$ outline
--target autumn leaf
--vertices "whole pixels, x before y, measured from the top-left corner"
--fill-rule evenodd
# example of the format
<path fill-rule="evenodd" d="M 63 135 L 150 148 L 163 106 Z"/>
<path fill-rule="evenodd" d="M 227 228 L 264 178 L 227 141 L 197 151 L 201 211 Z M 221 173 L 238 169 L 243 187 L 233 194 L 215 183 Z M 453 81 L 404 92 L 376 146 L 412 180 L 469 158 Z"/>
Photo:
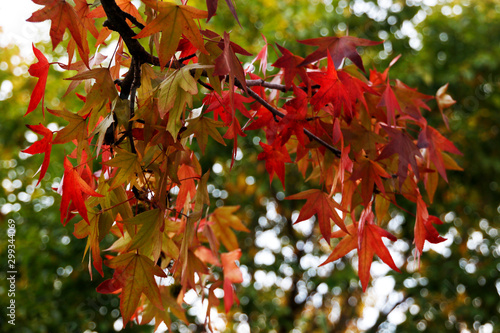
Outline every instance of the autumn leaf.
<path fill-rule="evenodd" d="M 34 110 L 42 100 L 42 110 L 44 114 L 44 100 L 45 90 L 49 68 L 49 64 L 47 59 L 40 50 L 39 50 L 32 44 L 33 51 L 35 55 L 38 60 L 38 63 L 33 64 L 29 67 L 28 71 L 31 76 L 39 78 L 31 95 L 30 100 L 27 111 L 25 116 Z"/>
<path fill-rule="evenodd" d="M 260 141 L 260 146 L 265 150 L 258 155 L 258 160 L 265 160 L 266 164 L 266 169 L 269 175 L 270 184 L 272 181 L 275 172 L 278 177 L 282 183 L 284 189 L 285 187 L 285 163 L 292 163 L 288 152 L 284 146 L 279 146 L 275 144 L 271 145 L 268 145 Z"/>
<path fill-rule="evenodd" d="M 332 231 L 330 219 L 331 220 L 346 233 L 349 233 L 344 223 L 337 210 L 343 211 L 344 209 L 330 196 L 321 190 L 316 189 L 312 189 L 284 198 L 288 200 L 300 200 L 305 199 L 307 200 L 304 206 L 303 206 L 297 219 L 294 223 L 298 223 L 308 219 L 316 214 L 317 216 L 320 229 L 322 235 L 329 244 Z"/>
<path fill-rule="evenodd" d="M 228 253 L 221 253 L 221 261 L 223 269 L 224 279 L 224 300 L 225 312 L 228 313 L 232 306 L 235 300 L 239 303 L 237 298 L 233 287 L 233 283 L 243 283 L 243 277 L 242 273 L 240 269 L 235 262 L 240 259 L 242 254 L 241 249 L 237 249 Z"/>
<path fill-rule="evenodd" d="M 137 178 L 142 175 L 142 171 L 140 162 L 138 158 L 137 154 L 131 153 L 122 149 L 116 148 L 117 152 L 114 158 L 104 163 L 108 166 L 120 168 L 116 175 L 112 179 L 110 189 L 111 190 L 126 183 L 134 184 Z"/>
<path fill-rule="evenodd" d="M 382 236 L 393 241 L 398 240 L 392 234 L 376 225 L 373 221 L 374 217 L 371 208 L 363 210 L 358 227 L 358 274 L 364 291 L 366 291 L 370 276 L 370 268 L 375 254 L 385 263 L 395 271 L 401 272 L 395 264 L 390 253 L 382 240 Z"/>
<path fill-rule="evenodd" d="M 159 55 L 161 67 L 165 67 L 168 62 L 175 52 L 182 34 L 197 48 L 197 49 L 206 54 L 207 52 L 204 46 L 202 36 L 194 20 L 207 17 L 207 12 L 187 5 L 177 5 L 173 3 L 165 2 L 157 2 L 153 0 L 143 0 L 142 2 L 154 10 L 158 11 L 156 18 L 143 28 L 134 38 L 143 38 L 159 32 L 163 33 L 161 37 L 159 48 Z"/>
<path fill-rule="evenodd" d="M 386 107 L 387 115 L 387 121 L 389 125 L 396 125 L 396 117 L 395 113 L 396 109 L 401 113 L 401 108 L 395 95 L 390 85 L 388 80 L 386 85 L 386 89 L 385 89 L 381 99 L 377 107 Z"/>
<path fill-rule="evenodd" d="M 84 116 L 91 112 L 90 121 L 90 128 L 93 128 L 99 116 L 98 113 L 108 103 L 112 102 L 118 95 L 113 81 L 108 68 L 96 68 L 78 74 L 68 79 L 69 80 L 74 80 L 78 81 L 85 80 L 96 80 L 86 97 L 85 105 L 78 113 L 79 115 Z M 91 111 L 96 110 L 96 113 Z M 105 113 L 100 115 L 105 116 Z M 97 118 L 94 120 L 91 118 Z"/>
<path fill-rule="evenodd" d="M 218 120 L 219 118 L 223 121 L 226 126 L 232 123 L 234 116 L 234 111 L 237 110 L 239 111 L 248 118 L 252 118 L 246 107 L 243 103 L 249 103 L 253 101 L 253 100 L 235 92 L 232 97 L 230 91 L 224 91 L 220 97 L 216 92 L 209 93 L 203 100 L 204 105 L 208 106 L 204 112 L 208 113 L 213 111 L 214 115 L 214 120 Z M 270 114 L 267 110 L 267 114 Z"/>
<path fill-rule="evenodd" d="M 259 61 L 260 61 L 260 66 L 259 68 L 261 73 L 265 76 L 265 75 L 267 68 L 268 51 L 267 44 L 267 40 L 263 34 L 262 37 L 264 40 L 264 45 L 255 58 L 252 60 L 251 64 L 253 67 L 254 62 Z M 232 0 L 227 0 L 230 1 Z M 248 66 L 247 69 L 248 71 Z"/>
<path fill-rule="evenodd" d="M 144 19 L 143 21 L 142 17 L 137 9 L 133 3 L 132 0 L 116 0 L 116 3 L 120 9 L 121 9 L 126 13 L 132 15 L 136 20 L 142 24 L 145 24 Z M 101 18 L 106 16 L 106 14 L 102 6 L 99 6 L 90 12 L 87 16 L 87 17 L 92 18 Z"/>
<path fill-rule="evenodd" d="M 50 161 L 50 157 L 52 146 L 53 131 L 51 131 L 43 125 L 39 124 L 40 125 L 27 125 L 28 128 L 34 132 L 43 136 L 41 140 L 37 141 L 27 148 L 21 151 L 24 153 L 31 154 L 31 155 L 44 153 L 44 159 L 42 164 L 40 168 L 40 175 L 36 187 L 44 177 L 48 168 Z"/>
<path fill-rule="evenodd" d="M 229 34 L 226 31 L 224 34 L 224 46 L 223 51 L 220 56 L 215 59 L 215 68 L 213 74 L 214 76 L 221 75 L 229 75 L 229 90 L 232 95 L 234 90 L 235 78 L 239 81 L 245 91 L 246 91 L 247 87 L 246 88 L 245 74 L 241 63 L 237 57 L 231 43 Z"/>
<path fill-rule="evenodd" d="M 284 81 L 287 88 L 291 87 L 293 82 L 294 78 L 298 75 L 306 85 L 309 85 L 309 80 L 304 66 L 299 66 L 304 60 L 304 58 L 293 54 L 287 49 L 283 47 L 278 44 L 276 44 L 278 48 L 281 52 L 282 56 L 275 61 L 271 66 L 278 68 L 282 68 L 284 71 Z"/>
<path fill-rule="evenodd" d="M 90 224 L 85 203 L 84 195 L 102 197 L 103 195 L 96 192 L 86 183 L 74 168 L 66 156 L 64 162 L 64 177 L 62 183 L 62 198 L 60 206 L 60 211 L 61 221 L 63 225 L 66 225 L 71 216 L 69 209 L 70 202 L 72 202 L 78 212 L 87 223 Z"/>
<path fill-rule="evenodd" d="M 102 145 L 106 134 L 109 127 L 113 126 L 114 120 L 113 114 L 111 113 L 110 113 L 99 123 L 89 137 L 94 137 L 98 132 L 99 134 L 96 143 L 97 148 L 96 149 L 96 154 L 99 154 L 100 149 Z"/>
<path fill-rule="evenodd" d="M 92 211 L 88 211 L 90 224 L 87 224 L 85 220 L 82 220 L 74 225 L 74 230 L 73 235 L 80 239 L 87 237 L 87 242 L 84 255 L 84 258 L 89 249 L 91 250 L 89 254 L 89 272 L 92 279 L 92 270 L 90 264 L 92 261 L 94 268 L 99 272 L 100 276 L 104 276 L 102 265 L 102 259 L 100 252 L 99 242 L 108 234 L 109 230 L 114 222 L 113 218 L 109 212 L 101 212 L 97 213 Z"/>
<path fill-rule="evenodd" d="M 208 12 L 207 23 L 216 13 L 216 12 L 218 4 L 218 0 L 206 0 L 206 3 Z M 241 28 L 241 24 L 238 19 L 235 7 L 231 0 L 225 0 L 233 16 L 237 22 L 240 26 Z"/>
<path fill-rule="evenodd" d="M 178 178 L 180 181 L 179 191 L 177 195 L 176 204 L 176 211 L 180 212 L 184 207 L 186 203 L 188 204 L 194 199 L 196 192 L 195 179 L 199 179 L 200 175 L 196 172 L 192 166 L 186 164 L 182 164 L 179 168 L 177 174 Z"/>
<path fill-rule="evenodd" d="M 56 133 L 57 134 L 53 142 L 55 144 L 60 144 L 69 142 L 75 139 L 79 142 L 82 142 L 87 139 L 87 126 L 85 118 L 66 110 L 55 110 L 47 109 L 48 112 L 69 122 L 70 123 Z"/>
<path fill-rule="evenodd" d="M 213 120 L 202 115 L 198 117 L 190 120 L 185 131 L 181 134 L 183 138 L 188 137 L 194 134 L 196 138 L 202 152 L 204 154 L 208 139 L 208 136 L 210 136 L 215 140 L 225 146 L 224 140 L 220 134 L 217 129 L 218 128 L 223 126 L 223 122 Z"/>
<path fill-rule="evenodd" d="M 335 261 L 343 257 L 353 250 L 357 248 L 358 240 L 357 227 L 354 223 L 347 226 L 346 228 L 349 233 L 348 233 L 343 230 L 338 230 L 331 233 L 331 238 L 339 238 L 344 237 L 337 244 L 330 255 L 328 257 L 320 266 L 322 266 Z"/>
<path fill-rule="evenodd" d="M 237 152 L 238 146 L 237 142 L 238 136 L 245 137 L 246 135 L 242 130 L 240 124 L 238 120 L 235 116 L 231 124 L 229 125 L 227 130 L 223 137 L 224 138 L 233 140 L 233 148 L 232 153 L 231 168 L 233 167 Z"/>
<path fill-rule="evenodd" d="M 378 162 L 368 159 L 363 156 L 359 156 L 357 163 L 353 170 L 350 180 L 355 181 L 361 178 L 361 194 L 364 204 L 367 205 L 371 201 L 374 189 L 375 184 L 377 185 L 377 189 L 383 193 L 385 193 L 385 189 L 382 182 L 382 178 L 391 178 L 391 176 Z"/>
<path fill-rule="evenodd" d="M 245 232 L 251 232 L 245 226 L 239 218 L 235 215 L 233 213 L 239 209 L 239 206 L 223 206 L 216 209 L 210 216 L 209 220 L 214 224 L 210 225 L 218 239 L 220 239 L 223 244 L 228 251 L 233 251 L 239 248 L 237 239 L 232 229 Z"/>
<path fill-rule="evenodd" d="M 95 25 L 94 18 L 89 16 L 90 12 L 91 5 L 86 2 L 88 1 L 84 0 L 75 0 L 75 9 L 78 17 L 80 18 L 81 22 L 86 30 L 87 30 L 91 33 L 93 37 L 97 39 L 99 35 L 99 33 Z"/>
<path fill-rule="evenodd" d="M 334 231 L 331 235 L 332 238 L 337 238 L 344 237 L 337 244 L 333 251 L 321 266 L 340 259 L 356 248 L 358 252 L 358 273 L 364 292 L 366 290 L 370 276 L 370 268 L 375 254 L 395 271 L 400 272 L 393 260 L 389 252 L 381 238 L 385 237 L 393 241 L 398 240 L 393 235 L 373 223 L 373 214 L 370 208 L 364 210 L 360 218 L 359 224 L 354 223 L 347 226 L 348 234 L 343 230 Z"/>
<path fill-rule="evenodd" d="M 423 251 L 424 244 L 426 240 L 431 243 L 436 244 L 445 241 L 446 239 L 440 236 L 438 232 L 432 224 L 442 224 L 443 222 L 438 218 L 434 216 L 430 216 L 428 213 L 427 206 L 420 195 L 417 200 L 417 209 L 416 220 L 414 230 L 414 240 L 416 248 L 418 252 L 417 255 L 421 255 Z"/>
<path fill-rule="evenodd" d="M 160 209 L 152 209 L 154 210 L 149 210 L 137 215 L 132 218 L 124 220 L 123 223 L 127 225 L 141 226 L 138 232 L 132 236 L 132 239 L 126 251 L 141 249 L 141 254 L 152 254 L 154 260 L 158 260 L 160 254 L 163 236 L 164 217 Z"/>
<path fill-rule="evenodd" d="M 108 261 L 107 264 L 110 268 L 116 269 L 112 280 L 115 288 L 121 288 L 120 301 L 120 308 L 123 319 L 123 326 L 125 327 L 136 311 L 141 295 L 145 294 L 150 301 L 159 309 L 163 311 L 163 305 L 161 301 L 158 285 L 155 280 L 154 276 L 167 277 L 165 273 L 148 258 L 134 252 L 122 254 Z M 102 293 L 107 293 L 106 287 L 111 283 L 107 280 L 97 287 L 97 290 Z"/>
<path fill-rule="evenodd" d="M 367 91 L 374 93 L 374 91 L 358 79 L 353 77 L 346 72 L 336 70 L 332 59 L 328 56 L 328 64 L 326 72 L 313 72 L 308 75 L 312 80 L 318 83 L 321 87 L 311 99 L 310 103 L 315 106 L 315 110 L 319 110 L 329 103 L 333 106 L 334 116 L 337 117 L 343 112 L 348 122 L 354 117 L 356 102 L 359 100 L 366 104 L 363 94 Z"/>
<path fill-rule="evenodd" d="M 177 138 L 177 134 L 182 126 L 182 122 L 184 117 L 183 113 L 187 104 L 188 106 L 192 107 L 192 95 L 196 95 L 198 92 L 197 82 L 190 73 L 190 70 L 197 69 L 202 69 L 210 67 L 196 64 L 184 66 L 184 67 L 171 73 L 160 85 L 159 96 L 159 107 L 160 115 L 163 119 L 168 113 L 168 121 L 166 130 L 171 133 L 173 138 Z"/>
<path fill-rule="evenodd" d="M 63 36 L 67 27 L 78 47 L 79 53 L 83 61 L 88 65 L 88 58 L 89 50 L 86 35 L 86 31 L 84 26 L 72 5 L 64 0 L 33 0 L 34 4 L 46 6 L 33 13 L 31 17 L 26 20 L 30 22 L 42 22 L 46 20 L 51 20 L 50 37 L 51 37 L 53 49 L 63 40 Z"/>
<path fill-rule="evenodd" d="M 398 170 L 397 174 L 400 188 L 408 175 L 408 165 L 411 165 L 413 171 L 418 179 L 419 173 L 416 157 L 423 158 L 419 149 L 407 133 L 392 127 L 381 125 L 391 138 L 391 140 L 383 149 L 377 160 L 383 160 L 395 154 L 398 156 Z"/>
<path fill-rule="evenodd" d="M 426 124 L 425 126 L 419 135 L 417 146 L 420 148 L 426 148 L 428 151 L 430 161 L 432 161 L 440 175 L 447 181 L 446 168 L 443 159 L 443 152 L 448 152 L 459 155 L 463 154 L 456 148 L 452 142 L 447 139 L 434 128 Z"/>
<path fill-rule="evenodd" d="M 304 59 L 298 66 L 303 66 L 319 60 L 329 56 L 335 65 L 336 70 L 341 66 L 343 58 L 348 58 L 359 68 L 364 71 L 365 71 L 361 58 L 356 48 L 360 46 L 371 46 L 381 44 L 382 41 L 379 42 L 348 36 L 339 37 L 332 36 L 328 37 L 324 37 L 304 40 L 299 40 L 298 42 L 308 45 L 318 46 L 318 49 Z"/>
<path fill-rule="evenodd" d="M 436 100 L 444 122 L 449 130 L 449 126 L 448 119 L 444 113 L 444 110 L 450 107 L 456 103 L 456 102 L 450 95 L 446 93 L 449 85 L 447 82 L 445 85 L 439 88 L 436 94 Z"/>

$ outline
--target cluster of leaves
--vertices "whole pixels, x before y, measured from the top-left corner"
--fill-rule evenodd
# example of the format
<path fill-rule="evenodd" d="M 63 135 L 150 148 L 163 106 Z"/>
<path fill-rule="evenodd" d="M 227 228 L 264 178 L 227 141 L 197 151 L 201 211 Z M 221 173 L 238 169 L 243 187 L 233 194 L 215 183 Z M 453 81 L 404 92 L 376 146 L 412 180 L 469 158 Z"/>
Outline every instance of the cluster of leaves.
<path fill-rule="evenodd" d="M 81 84 L 85 86 L 85 95 L 78 95 L 84 104 L 78 112 L 46 109 L 69 123 L 55 134 L 42 124 L 27 127 L 44 137 L 23 152 L 44 155 L 39 182 L 49 167 L 52 145 L 72 142 L 77 147 L 64 160 L 64 176 L 58 191 L 62 196 L 60 207 L 61 222 L 65 225 L 78 214 L 83 218 L 75 224 L 74 236 L 87 239 L 90 274 L 93 267 L 103 276 L 103 263 L 115 272 L 97 288 L 100 293 L 119 293 L 124 326 L 133 318 L 141 323 L 170 324 L 173 316 L 185 320 L 182 304 L 185 293 L 192 289 L 208 300 L 209 308 L 220 305 L 215 289 L 224 289 L 224 305 L 227 313 L 237 300 L 234 285 L 243 282 L 243 276 L 237 264 L 241 254 L 234 231 L 249 232 L 235 213 L 238 207 L 220 207 L 209 213 L 207 183 L 209 172 L 202 170 L 198 158 L 208 144 L 208 136 L 223 145 L 232 140 L 233 163 L 238 149 L 238 138 L 246 136 L 247 131 L 262 130 L 267 138 L 257 159 L 264 161 L 271 182 L 275 173 L 285 188 L 285 164 L 296 164 L 306 181 L 319 188 L 288 196 L 289 200 L 307 200 L 295 224 L 316 216 L 322 236 L 334 249 L 324 264 L 335 261 L 353 250 L 358 251 L 358 273 L 364 290 L 368 286 L 374 253 L 394 270 L 399 271 L 381 238 L 397 239 L 382 227 L 389 218 L 389 207 L 404 198 L 416 204 L 414 236 L 417 257 L 422 253 L 425 241 L 436 243 L 443 241 L 434 226 L 442 221 L 428 213 L 428 203 L 432 203 L 439 176 L 447 180 L 446 169 L 460 169 L 448 153 L 460 154 L 457 148 L 426 121 L 422 114 L 432 96 L 425 95 L 389 77 L 389 67 L 382 72 L 371 69 L 367 77 L 357 48 L 381 43 L 348 36 L 319 38 L 299 41 L 318 48 L 304 58 L 277 44 L 281 56 L 272 66 L 279 69 L 278 74 L 267 76 L 267 44 L 245 69 L 237 55 L 252 56 L 245 49 L 230 40 L 230 34 L 201 29 L 201 19 L 210 19 L 216 13 L 217 1 L 207 0 L 208 12 L 183 4 L 150 0 L 142 0 L 141 12 L 128 0 L 102 0 L 91 5 L 84 0 L 77 0 L 74 7 L 63 0 L 33 0 L 44 7 L 27 19 L 33 22 L 52 20 L 51 37 L 54 48 L 60 43 L 67 27 L 71 35 L 68 44 L 68 63 L 59 65 L 66 70 L 79 72 L 72 77 L 66 95 Z M 38 62 L 29 68 L 30 75 L 40 77 L 32 95 L 27 114 L 35 110 L 43 99 L 50 64 L 42 53 L 33 46 Z M 89 54 L 89 35 L 101 46 L 114 30 L 119 39 L 108 68 L 101 66 L 106 56 Z M 116 238 L 104 263 L 101 254 L 100 241 L 111 232 Z M 435 95 L 441 112 L 453 104 L 445 86 Z M 154 277 L 167 278 L 167 271 L 181 288 Z M 233 4 L 226 2 L 237 19 Z M 339 192 L 342 198 L 339 202 L 333 199 Z M 74 60 L 76 50 L 81 60 Z M 195 153 L 195 139 L 200 151 Z M 259 71 L 254 65 L 260 61 Z"/>

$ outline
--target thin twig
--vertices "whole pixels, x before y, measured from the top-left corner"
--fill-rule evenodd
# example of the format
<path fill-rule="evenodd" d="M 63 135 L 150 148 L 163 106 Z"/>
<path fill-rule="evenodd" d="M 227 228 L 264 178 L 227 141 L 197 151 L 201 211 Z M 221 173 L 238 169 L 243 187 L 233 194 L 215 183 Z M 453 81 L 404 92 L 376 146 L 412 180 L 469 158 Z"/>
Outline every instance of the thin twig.
<path fill-rule="evenodd" d="M 130 112 L 130 119 L 134 118 L 135 111 L 134 113 L 135 107 L 136 90 L 141 84 L 141 74 L 140 63 L 133 58 L 132 57 L 131 67 L 131 71 L 133 71 L 133 78 L 129 100 Z M 131 120 L 128 125 L 128 129 L 127 130 L 131 148 L 131 152 L 135 154 L 136 152 L 132 131 L 133 122 Z"/>
<path fill-rule="evenodd" d="M 248 94 L 262 105 L 268 110 L 276 117 L 282 118 L 286 116 L 271 105 L 257 94 L 250 89 L 248 89 L 247 92 Z M 341 157 L 341 151 L 334 147 L 315 135 L 307 129 L 304 129 L 304 133 L 312 140 L 316 141 L 322 145 L 333 153 L 339 158 Z M 238 82 L 234 83 L 239 87 L 242 85 Z"/>

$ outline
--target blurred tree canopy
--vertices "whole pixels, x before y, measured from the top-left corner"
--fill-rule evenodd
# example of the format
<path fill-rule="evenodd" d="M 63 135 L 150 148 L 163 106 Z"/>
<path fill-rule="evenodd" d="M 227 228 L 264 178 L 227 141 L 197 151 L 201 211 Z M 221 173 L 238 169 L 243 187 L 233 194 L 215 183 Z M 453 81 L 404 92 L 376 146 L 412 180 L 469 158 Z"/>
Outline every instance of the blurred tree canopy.
<path fill-rule="evenodd" d="M 240 262 L 246 279 L 238 292 L 242 308 L 223 316 L 222 331 L 253 332 L 420 332 L 495 332 L 500 326 L 500 272 L 498 224 L 500 220 L 500 159 L 498 147 L 500 127 L 500 70 L 500 5 L 495 0 L 469 1 L 406 0 L 350 1 L 323 0 L 235 1 L 243 29 L 236 24 L 225 4 L 210 22 L 217 31 L 233 31 L 234 40 L 255 55 L 264 44 L 262 33 L 270 45 L 277 43 L 303 55 L 307 47 L 293 41 L 337 34 L 385 41 L 382 46 L 365 49 L 365 67 L 386 67 L 396 55 L 403 55 L 390 72 L 412 87 L 431 95 L 449 81 L 449 92 L 458 102 L 448 113 L 450 129 L 447 134 L 464 154 L 459 164 L 465 171 L 449 173 L 449 184 L 438 189 L 431 211 L 447 222 L 438 229 L 448 239 L 444 246 L 427 247 L 418 268 L 412 253 L 411 234 L 414 217 L 402 211 L 394 211 L 387 227 L 400 239 L 390 250 L 400 255 L 397 263 L 404 273 L 388 273 L 383 264 L 373 266 L 376 277 L 368 291 L 363 294 L 354 270 L 356 257 L 319 267 L 329 249 L 313 248 L 313 241 L 321 236 L 309 222 L 291 225 L 298 212 L 295 202 L 283 201 L 284 196 L 304 189 L 292 181 L 297 170 L 287 169 L 287 194 L 274 182 L 270 190 L 263 163 L 257 162 L 258 132 L 251 132 L 239 145 L 254 154 L 238 155 L 232 172 L 228 172 L 232 151 L 210 146 L 201 161 L 204 170 L 215 164 L 208 190 L 216 205 L 241 205 L 240 213 L 252 233 L 240 235 L 243 254 Z M 100 277 L 90 280 L 81 258 L 85 244 L 59 223 L 57 208 L 60 198 L 50 189 L 61 180 L 62 166 L 52 166 L 39 188 L 34 177 L 42 156 L 30 157 L 19 152 L 34 140 L 22 121 L 33 84 L 28 78 L 26 60 L 19 57 L 17 46 L 0 49 L 0 100 L 3 117 L 0 126 L 1 225 L 11 218 L 17 220 L 16 261 L 18 269 L 16 297 L 18 332 L 114 332 L 113 323 L 118 314 L 118 299 L 95 293 L 95 288 L 101 281 Z M 53 108 L 70 107 L 76 96 L 61 101 L 51 98 L 63 94 L 67 87 L 54 85 L 60 73 L 50 70 L 46 103 Z M 186 326 L 180 323 L 173 328 L 181 332 L 198 331 L 196 325 Z M 429 119 L 433 126 L 444 126 L 439 113 Z M 6 234 L 2 232 L 0 242 L 2 258 L 6 250 Z M 0 296 L 3 305 L 7 300 L 7 289 L 2 284 Z M 200 304 L 193 304 L 190 314 L 195 318 L 200 311 Z M 126 332 L 146 332 L 149 328 L 136 326 Z M 5 279 L 6 263 L 1 262 L 0 278 Z M 0 316 L 3 331 L 6 316 L 3 310 Z M 276 59 L 276 52 L 270 51 L 270 64 Z M 54 59 L 61 57 L 55 50 Z"/>

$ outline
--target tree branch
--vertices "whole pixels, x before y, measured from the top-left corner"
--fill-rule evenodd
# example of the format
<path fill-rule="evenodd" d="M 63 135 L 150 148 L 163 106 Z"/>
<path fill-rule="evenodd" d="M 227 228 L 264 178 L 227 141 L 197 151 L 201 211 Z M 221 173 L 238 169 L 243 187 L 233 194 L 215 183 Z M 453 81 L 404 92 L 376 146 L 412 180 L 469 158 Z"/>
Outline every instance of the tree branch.
<path fill-rule="evenodd" d="M 271 105 L 257 94 L 250 89 L 247 90 L 248 95 L 249 95 L 262 105 L 268 110 L 276 117 L 284 118 L 285 115 Z M 304 128 L 304 133 L 312 140 L 316 141 L 325 147 L 329 150 L 335 155 L 339 158 L 341 157 L 341 151 L 326 142 L 308 130 Z M 235 85 L 242 89 L 241 83 L 236 80 Z"/>
<path fill-rule="evenodd" d="M 148 63 L 159 66 L 160 64 L 159 59 L 147 52 L 137 39 L 133 38 L 136 34 L 130 27 L 126 21 L 127 17 L 130 21 L 130 17 L 120 9 L 114 0 L 101 0 L 101 4 L 106 14 L 107 18 L 103 25 L 111 30 L 118 32 L 123 39 L 131 55 L 137 59 L 141 63 Z M 138 26 L 143 24 L 131 21 Z"/>
<path fill-rule="evenodd" d="M 285 85 L 273 83 L 268 82 L 262 79 L 256 79 L 252 80 L 245 80 L 247 86 L 260 86 L 271 89 L 279 90 L 283 92 L 293 91 L 293 87 L 286 87 Z M 319 89 L 321 85 L 314 85 L 309 87 L 309 88 L 315 89 Z M 308 87 L 301 87 L 303 86 L 297 88 L 307 92 L 308 88 Z"/>
<path fill-rule="evenodd" d="M 159 59 L 146 51 L 137 39 L 133 38 L 136 34 L 127 23 L 126 19 L 130 19 L 118 6 L 114 0 L 101 0 L 101 4 L 108 18 L 104 25 L 110 29 L 118 32 L 123 39 L 133 59 L 135 59 L 139 69 L 142 63 L 149 63 L 158 66 L 160 65 Z M 257 94 L 248 89 L 248 94 L 269 110 L 276 117 L 284 118 L 284 114 L 273 107 Z M 304 129 L 304 133 L 312 140 L 316 141 L 328 149 L 338 157 L 341 157 L 341 151 L 332 146 L 306 129 Z M 249 81 L 251 86 L 263 86 L 272 89 L 277 89 L 285 92 L 289 90 L 286 86 L 278 84 L 269 83 L 263 80 L 246 80 L 248 86 Z M 122 84 L 122 92 L 119 97 L 123 98 L 129 92 L 128 85 L 130 80 L 131 90 L 135 91 L 132 83 L 135 79 L 135 72 L 132 68 Z M 173 65 L 176 69 L 183 66 L 177 60 L 169 65 Z M 236 80 L 237 86 L 242 88 L 241 83 Z M 134 102 L 131 98 L 131 107 Z"/>

